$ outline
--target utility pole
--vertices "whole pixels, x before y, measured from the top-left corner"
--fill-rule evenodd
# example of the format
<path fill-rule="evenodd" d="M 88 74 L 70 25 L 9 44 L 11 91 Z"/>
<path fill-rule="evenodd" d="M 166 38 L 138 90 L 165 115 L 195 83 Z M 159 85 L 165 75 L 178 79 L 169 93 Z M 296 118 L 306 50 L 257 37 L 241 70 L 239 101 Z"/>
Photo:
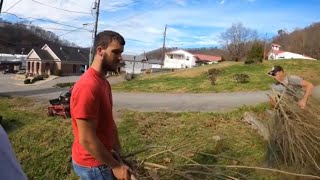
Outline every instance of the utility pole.
<path fill-rule="evenodd" d="M 100 0 L 96 0 L 94 5 L 93 9 L 96 9 L 96 17 L 94 29 L 93 33 L 91 48 L 90 47 L 89 67 L 92 63 L 92 61 L 94 57 L 94 55 L 93 51 L 96 51 L 92 48 L 94 48 L 94 45 L 95 39 L 97 35 L 98 23 L 99 16 Z"/>
<path fill-rule="evenodd" d="M 3 1 L 4 0 L 0 0 L 0 15 L 1 13 Z"/>
<path fill-rule="evenodd" d="M 135 62 L 136 62 L 136 56 L 133 57 L 134 59 L 132 73 L 134 77 Z"/>
<path fill-rule="evenodd" d="M 161 68 L 162 68 L 164 64 L 165 54 L 165 47 L 166 35 L 167 25 L 165 25 L 164 37 L 163 41 L 162 54 L 162 59 Z"/>
<path fill-rule="evenodd" d="M 0 15 L 2 11 L 3 0 L 0 0 Z"/>

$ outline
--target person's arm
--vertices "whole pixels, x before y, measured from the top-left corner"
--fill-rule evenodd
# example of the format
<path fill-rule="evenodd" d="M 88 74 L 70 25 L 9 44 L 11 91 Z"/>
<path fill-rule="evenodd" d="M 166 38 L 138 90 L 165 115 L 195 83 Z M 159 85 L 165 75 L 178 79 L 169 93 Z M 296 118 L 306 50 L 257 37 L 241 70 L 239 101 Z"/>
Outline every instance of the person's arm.
<path fill-rule="evenodd" d="M 301 85 L 302 87 L 305 91 L 304 97 L 299 101 L 299 105 L 303 110 L 306 106 L 306 104 L 309 96 L 311 96 L 313 92 L 314 86 L 311 82 L 304 80 L 302 80 Z"/>
<path fill-rule="evenodd" d="M 113 148 L 120 156 L 121 152 L 121 146 L 120 142 L 117 127 L 115 130 L 115 136 L 114 141 Z"/>
<path fill-rule="evenodd" d="M 96 125 L 95 121 L 91 120 L 77 119 L 76 122 L 77 122 L 78 130 L 79 141 L 80 145 L 92 155 L 95 159 L 108 166 L 111 167 L 114 174 L 117 178 L 118 179 L 123 180 L 127 180 L 129 176 L 128 172 L 129 168 L 125 165 L 120 164 L 117 160 L 113 157 L 111 152 L 107 150 L 101 142 L 96 135 Z"/>
<path fill-rule="evenodd" d="M 86 150 L 97 160 L 104 164 L 113 168 L 113 167 L 120 166 L 120 163 L 114 159 L 111 153 L 104 146 L 101 142 L 96 135 L 96 124 L 94 120 L 89 120 L 77 119 L 78 132 L 79 140 L 80 145 Z"/>

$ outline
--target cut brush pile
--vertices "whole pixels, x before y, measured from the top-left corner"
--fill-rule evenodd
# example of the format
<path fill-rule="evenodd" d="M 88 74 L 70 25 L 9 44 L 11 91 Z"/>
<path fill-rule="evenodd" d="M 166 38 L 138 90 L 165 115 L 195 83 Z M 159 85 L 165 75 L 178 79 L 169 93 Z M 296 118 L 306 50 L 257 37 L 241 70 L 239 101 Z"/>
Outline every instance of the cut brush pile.
<path fill-rule="evenodd" d="M 271 136 L 269 146 L 270 144 L 269 160 L 272 159 L 273 163 L 277 163 L 277 165 L 284 166 L 291 171 L 302 173 L 312 174 L 318 176 L 320 175 L 320 106 L 319 101 L 310 96 L 307 105 L 305 109 L 301 109 L 298 104 L 298 101 L 302 99 L 304 93 L 300 90 L 294 89 L 290 87 L 286 87 L 286 91 L 280 94 L 273 90 L 277 103 L 275 108 L 276 112 L 273 123 L 270 127 Z"/>

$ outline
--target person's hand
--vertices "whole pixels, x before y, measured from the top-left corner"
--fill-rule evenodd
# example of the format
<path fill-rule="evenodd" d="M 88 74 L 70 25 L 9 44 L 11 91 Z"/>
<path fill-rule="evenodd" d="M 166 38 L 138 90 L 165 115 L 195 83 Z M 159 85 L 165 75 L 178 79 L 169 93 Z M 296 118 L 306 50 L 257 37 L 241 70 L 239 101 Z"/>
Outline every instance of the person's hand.
<path fill-rule="evenodd" d="M 120 166 L 114 167 L 112 170 L 114 175 L 117 179 L 118 180 L 129 180 L 129 169 L 126 165 L 122 165 Z"/>
<path fill-rule="evenodd" d="M 301 109 L 305 109 L 307 101 L 306 99 L 303 99 L 298 102 L 298 103 Z"/>

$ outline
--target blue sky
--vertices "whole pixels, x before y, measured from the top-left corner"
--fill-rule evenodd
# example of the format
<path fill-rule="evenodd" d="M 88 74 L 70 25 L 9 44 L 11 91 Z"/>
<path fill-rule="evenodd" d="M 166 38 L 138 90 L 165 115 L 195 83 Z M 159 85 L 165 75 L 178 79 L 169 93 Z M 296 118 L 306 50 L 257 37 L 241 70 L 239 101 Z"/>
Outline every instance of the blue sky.
<path fill-rule="evenodd" d="M 99 31 L 109 29 L 117 31 L 123 35 L 126 40 L 125 53 L 130 54 L 136 54 L 155 49 L 160 48 L 162 45 L 164 26 L 168 24 L 166 47 L 179 47 L 183 48 L 194 47 L 220 46 L 219 35 L 234 23 L 242 22 L 245 26 L 258 31 L 259 35 L 263 38 L 266 34 L 270 37 L 276 34 L 278 29 L 286 29 L 290 32 L 297 28 L 303 28 L 315 22 L 320 22 L 320 0 L 308 0 L 308 1 L 296 0 L 186 0 L 101 0 L 101 15 L 99 19 Z M 93 30 L 94 17 L 90 13 L 94 0 L 35 0 L 22 0 L 7 12 L 23 17 L 27 17 L 42 18 L 81 28 L 86 23 L 85 29 Z M 32 23 L 48 29 L 59 35 L 63 38 L 82 46 L 90 46 L 91 42 L 91 34 L 89 31 L 81 30 L 68 33 L 64 30 L 73 30 L 76 28 L 46 22 L 33 20 Z M 51 6 L 74 11 L 86 12 L 86 14 L 67 12 L 42 5 L 36 2 L 40 2 Z M 3 10 L 4 11 L 20 0 L 5 0 Z M 20 20 L 10 15 L 1 14 L 1 18 L 14 21 Z M 53 30 L 54 29 L 64 29 L 62 30 Z"/>

